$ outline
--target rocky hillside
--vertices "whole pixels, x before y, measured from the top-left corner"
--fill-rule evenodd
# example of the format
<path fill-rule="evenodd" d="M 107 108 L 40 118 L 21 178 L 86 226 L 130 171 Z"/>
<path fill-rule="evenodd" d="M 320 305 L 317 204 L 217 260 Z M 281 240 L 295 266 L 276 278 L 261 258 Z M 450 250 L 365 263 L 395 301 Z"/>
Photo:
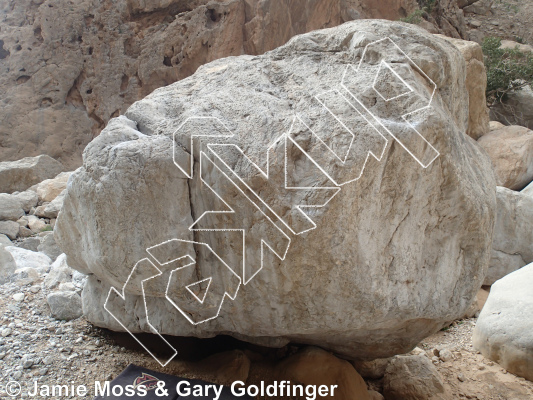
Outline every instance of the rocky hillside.
<path fill-rule="evenodd" d="M 221 57 L 263 53 L 285 43 L 294 35 L 317 29 L 335 26 L 347 21 L 364 17 L 397 19 L 412 12 L 416 6 L 415 0 L 391 0 L 376 2 L 372 0 L 301 0 L 293 2 L 231 0 L 227 2 L 206 0 L 156 0 L 152 1 L 126 0 L 79 0 L 0 0 L 0 160 L 14 160 L 29 156 L 46 154 L 60 161 L 70 170 L 81 165 L 81 151 L 102 129 L 110 119 L 124 113 L 128 106 L 160 87 L 173 83 L 194 73 L 199 66 Z"/>

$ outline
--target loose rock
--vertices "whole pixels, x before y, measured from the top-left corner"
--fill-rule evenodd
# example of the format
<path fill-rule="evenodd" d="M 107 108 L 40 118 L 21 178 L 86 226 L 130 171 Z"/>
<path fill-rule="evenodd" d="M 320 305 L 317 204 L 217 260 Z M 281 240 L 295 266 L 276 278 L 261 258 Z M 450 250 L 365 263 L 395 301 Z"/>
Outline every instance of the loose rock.
<path fill-rule="evenodd" d="M 67 321 L 79 318 L 83 314 L 81 300 L 80 296 L 76 293 L 71 291 L 61 292 L 59 291 L 50 293 L 47 297 L 47 301 L 50 307 L 51 312 L 51 316 L 57 319 Z"/>

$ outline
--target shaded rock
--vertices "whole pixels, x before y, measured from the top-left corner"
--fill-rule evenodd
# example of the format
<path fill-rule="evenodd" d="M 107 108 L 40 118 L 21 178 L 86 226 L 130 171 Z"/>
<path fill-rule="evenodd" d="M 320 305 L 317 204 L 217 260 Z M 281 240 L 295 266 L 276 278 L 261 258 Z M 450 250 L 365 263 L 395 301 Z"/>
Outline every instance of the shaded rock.
<path fill-rule="evenodd" d="M 56 218 L 61 210 L 66 193 L 66 190 L 62 190 L 64 191 L 56 197 L 50 203 L 44 204 L 41 206 L 37 207 L 35 211 L 35 215 L 46 218 Z"/>
<path fill-rule="evenodd" d="M 68 179 L 72 172 L 62 172 L 54 178 L 45 180 L 36 185 L 32 186 L 30 190 L 34 191 L 42 202 L 52 202 L 62 191 L 66 189 Z"/>
<path fill-rule="evenodd" d="M 501 187 L 497 187 L 497 210 L 490 264 L 484 282 L 485 285 L 490 285 L 497 280 L 529 263 L 533 262 L 533 197 Z"/>
<path fill-rule="evenodd" d="M 422 355 L 413 355 L 411 356 L 397 356 L 392 359 L 386 370 L 383 385 L 383 393 L 386 400 L 418 400 L 441 399 L 451 398 L 446 394 L 442 378 L 436 368 L 428 358 Z"/>
<path fill-rule="evenodd" d="M 354 367 L 357 371 L 363 378 L 372 379 L 381 379 L 384 375 L 391 358 L 384 359 L 378 359 L 370 361 L 353 361 L 352 363 Z"/>
<path fill-rule="evenodd" d="M 21 248 L 13 246 L 10 246 L 5 249 L 10 252 L 15 260 L 17 268 L 32 268 L 37 269 L 41 271 L 47 272 L 52 262 L 50 258 L 44 254 Z"/>
<path fill-rule="evenodd" d="M 19 219 L 20 217 L 24 215 L 24 211 L 21 206 L 21 203 L 17 199 L 10 195 L 5 193 L 0 193 L 0 220 L 10 220 L 15 221 Z"/>
<path fill-rule="evenodd" d="M 0 284 L 3 284 L 11 280 L 12 276 L 16 269 L 16 263 L 13 257 L 10 252 L 6 250 L 4 245 L 0 243 Z"/>
<path fill-rule="evenodd" d="M 2 234 L 6 235 L 9 239 L 14 240 L 15 240 L 18 235 L 20 226 L 17 222 L 13 221 L 0 221 L 0 234 Z"/>
<path fill-rule="evenodd" d="M 338 385 L 334 392 L 334 396 L 326 396 L 322 398 L 349 400 L 347 399 L 369 400 L 370 398 L 365 381 L 363 379 L 349 362 L 339 359 L 331 354 L 317 347 L 308 347 L 280 362 L 275 369 L 279 380 L 288 380 L 294 383 L 306 385 L 328 385 Z"/>
<path fill-rule="evenodd" d="M 265 265 L 248 284 L 239 286 L 236 275 L 215 266 L 205 245 L 197 254 L 190 243 L 175 251 L 193 255 L 195 265 L 181 271 L 188 275 L 180 282 L 192 285 L 208 277 L 230 293 L 239 292 L 234 301 L 225 300 L 219 319 L 194 326 L 164 296 L 172 267 L 166 264 L 164 273 L 151 281 L 146 293 L 152 311 L 149 316 L 164 334 L 207 337 L 222 333 L 246 340 L 272 338 L 325 346 L 350 359 L 376 359 L 407 351 L 446 323 L 464 315 L 482 283 L 489 259 L 495 206 L 495 183 L 489 159 L 475 142 L 464 134 L 468 121 L 465 60 L 456 47 L 416 26 L 377 20 L 351 22 L 340 27 L 304 35 L 263 56 L 227 58 L 203 66 L 191 78 L 160 89 L 128 109 L 125 116 L 114 119 L 84 151 L 84 166 L 71 175 L 65 201 L 55 228 L 55 239 L 68 257 L 69 266 L 91 275 L 82 293 L 87 319 L 101 327 L 124 329 L 102 308 L 111 286 L 122 289 L 136 262 L 147 257 L 146 248 L 174 239 L 207 243 L 223 259 L 228 259 L 242 281 L 261 267 L 261 239 L 267 238 L 281 255 L 290 246 L 284 260 L 265 249 Z M 387 143 L 339 96 L 331 99 L 331 105 L 357 133 L 358 143 L 351 147 L 347 164 L 335 161 L 304 125 L 293 119 L 296 112 L 316 131 L 331 139 L 344 138 L 336 146 L 347 149 L 351 135 L 314 97 L 340 87 L 347 60 L 360 56 L 367 45 L 388 36 L 415 60 L 437 87 L 430 114 L 417 121 L 418 131 L 441 155 L 425 169 L 390 135 Z M 240 177 L 252 177 L 250 184 L 279 215 L 275 220 L 300 232 L 312 225 L 294 205 L 323 200 L 313 188 L 285 192 L 278 180 L 283 174 L 284 140 L 277 140 L 290 130 L 302 148 L 290 150 L 292 179 L 305 187 L 330 185 L 332 181 L 300 152 L 305 152 L 320 165 L 329 167 L 336 180 L 358 178 L 370 148 L 384 152 L 381 163 L 371 156 L 358 182 L 343 186 L 331 203 L 311 211 L 316 225 L 302 235 L 289 234 L 290 243 L 256 207 L 235 188 L 229 177 L 220 173 L 212 152 L 206 155 L 199 180 L 200 151 L 212 139 L 202 138 L 193 146 L 195 175 L 189 180 L 173 162 L 173 134 L 187 118 L 198 116 L 199 109 L 205 117 L 216 115 L 236 136 L 228 140 L 256 160 L 266 161 L 266 148 L 275 142 L 275 178 L 264 179 L 248 161 L 231 150 L 235 147 L 221 147 L 217 153 Z M 365 72 L 349 78 L 346 83 L 369 94 L 362 101 L 393 131 L 411 136 L 410 128 L 400 116 L 412 106 L 385 101 L 369 86 L 380 63 L 372 61 Z M 381 42 L 385 47 L 369 52 L 377 59 L 393 57 L 403 79 L 412 86 L 416 104 L 427 104 L 434 90 L 410 61 L 397 62 L 398 50 L 390 41 Z M 243 271 L 240 233 L 192 232 L 188 228 L 207 211 L 225 209 L 219 198 L 208 190 L 207 181 L 233 203 L 238 217 L 209 213 L 205 226 L 236 226 L 247 231 L 246 265 Z M 150 329 L 143 318 L 132 317 L 144 314 L 139 283 L 131 282 L 123 309 L 124 325 L 135 332 Z M 214 119 L 206 118 L 176 135 L 176 162 L 188 167 L 191 135 L 203 129 L 228 134 Z M 176 284 L 177 297 L 195 320 L 218 310 L 214 293 L 210 307 L 200 307 L 184 288 Z M 415 146 L 423 163 L 434 156 L 425 142 Z M 196 286 L 197 293 L 207 290 L 205 282 Z"/>
<path fill-rule="evenodd" d="M 11 193 L 17 191 L 24 191 L 31 186 L 48 178 L 51 178 L 62 172 L 63 168 L 62 164 L 51 157 L 46 155 L 41 155 L 36 157 L 27 157 L 17 161 L 8 161 L 0 162 L 0 193 Z"/>
<path fill-rule="evenodd" d="M 487 15 L 487 13 L 491 10 L 493 2 L 495 1 L 492 0 L 479 0 L 467 6 L 463 7 L 463 11 L 468 13 L 472 13 L 480 15 Z"/>
<path fill-rule="evenodd" d="M 61 254 L 52 264 L 49 272 L 44 281 L 45 286 L 50 289 L 54 288 L 61 283 L 70 282 L 72 281 L 72 269 L 68 266 L 66 261 L 67 259 L 65 254 Z"/>
<path fill-rule="evenodd" d="M 17 243 L 17 247 L 35 252 L 39 252 L 38 248 L 41 242 L 41 240 L 37 237 L 29 237 L 22 242 L 18 244 Z"/>
<path fill-rule="evenodd" d="M 370 400 L 383 400 L 384 398 L 384 396 L 380 393 L 378 392 L 373 390 L 369 390 L 368 392 Z"/>
<path fill-rule="evenodd" d="M 34 234 L 30 229 L 23 226 L 20 226 L 19 231 L 19 237 L 25 238 L 29 238 L 30 237 Z"/>
<path fill-rule="evenodd" d="M 480 0 L 457 0 L 457 4 L 459 7 L 460 8 L 464 8 L 464 7 L 472 4 Z"/>
<path fill-rule="evenodd" d="M 53 262 L 63 253 L 55 241 L 54 237 L 53 232 L 46 232 L 48 233 L 41 238 L 40 243 L 37 250 L 43 253 L 50 257 Z"/>
<path fill-rule="evenodd" d="M 239 350 L 233 350 L 215 354 L 195 363 L 195 367 L 205 380 L 219 382 L 220 384 L 229 385 L 238 380 L 245 382 L 247 381 L 251 365 L 250 360 L 244 352 Z"/>
<path fill-rule="evenodd" d="M 533 129 L 533 89 L 529 86 L 525 86 L 520 90 L 508 93 L 502 103 L 491 106 L 490 115 L 491 119 L 497 120 L 506 125 L 517 125 Z"/>
<path fill-rule="evenodd" d="M 26 213 L 29 213 L 32 207 L 36 207 L 38 203 L 39 199 L 39 197 L 34 191 L 29 190 L 21 192 L 14 194 L 10 195 L 19 201 L 22 208 Z"/>
<path fill-rule="evenodd" d="M 533 131 L 523 127 L 517 126 L 510 126 L 492 131 L 480 138 L 478 142 L 487 152 L 494 166 L 498 180 L 498 185 L 515 190 L 521 190 L 533 180 Z"/>
<path fill-rule="evenodd" d="M 67 321 L 79 318 L 83 315 L 81 300 L 80 296 L 76 292 L 68 291 L 61 292 L 59 291 L 50 293 L 47 297 L 47 302 L 50 307 L 51 315 L 54 318 Z"/>
<path fill-rule="evenodd" d="M 46 226 L 46 222 L 36 216 L 32 215 L 31 215 L 29 216 L 28 217 L 28 225 L 31 231 L 37 234 L 42 232 L 42 231 Z"/>
<path fill-rule="evenodd" d="M 469 97 L 469 119 L 467 133 L 470 137 L 476 140 L 491 130 L 489 126 L 489 116 L 485 94 L 487 82 L 487 78 L 481 46 L 476 42 L 450 38 L 442 36 L 453 44 L 460 50 L 464 57 L 466 62 L 466 77 L 465 82 Z"/>
<path fill-rule="evenodd" d="M 533 309 L 533 264 L 530 264 L 506 276 L 493 284 L 486 303 L 477 321 L 473 334 L 473 346 L 486 357 L 498 363 L 507 370 L 517 375 L 533 381 L 533 321 L 531 317 Z"/>

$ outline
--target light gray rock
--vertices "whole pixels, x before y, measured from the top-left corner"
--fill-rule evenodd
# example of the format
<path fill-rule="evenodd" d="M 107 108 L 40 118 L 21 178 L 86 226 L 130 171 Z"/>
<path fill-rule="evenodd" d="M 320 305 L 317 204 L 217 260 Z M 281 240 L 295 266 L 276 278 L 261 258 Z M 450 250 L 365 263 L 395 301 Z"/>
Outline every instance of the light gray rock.
<path fill-rule="evenodd" d="M 29 190 L 25 191 L 10 195 L 19 201 L 23 210 L 28 214 L 32 207 L 36 207 L 38 203 L 39 199 L 39 196 L 34 191 Z"/>
<path fill-rule="evenodd" d="M 19 229 L 19 237 L 26 238 L 28 238 L 35 234 L 30 230 L 30 229 L 23 226 L 20 226 Z"/>
<path fill-rule="evenodd" d="M 12 276 L 16 269 L 16 263 L 11 253 L 6 250 L 3 244 L 0 243 L 0 284 L 3 284 L 11 280 Z"/>
<path fill-rule="evenodd" d="M 70 266 L 90 275 L 83 291 L 84 311 L 94 324 L 118 330 L 123 328 L 102 308 L 111 286 L 121 289 L 136 263 L 147 256 L 146 248 L 174 238 L 207 243 L 243 277 L 239 232 L 192 232 L 187 228 L 206 211 L 228 209 L 205 185 L 214 185 L 238 212 L 234 223 L 229 215 L 210 214 L 204 224 L 224 229 L 235 226 L 247 230 L 246 277 L 261 265 L 261 239 L 265 238 L 282 256 L 288 244 L 286 238 L 204 158 L 201 181 L 198 177 L 200 148 L 212 155 L 205 145 L 213 139 L 202 138 L 193 148 L 195 175 L 190 181 L 173 163 L 173 134 L 188 117 L 217 116 L 235 135 L 233 142 L 263 167 L 268 147 L 274 142 L 272 176 L 267 182 L 251 164 L 227 147 L 217 149 L 239 176 L 244 176 L 289 225 L 298 230 L 311 225 L 295 207 L 302 202 L 324 201 L 315 189 L 283 190 L 283 141 L 275 141 L 289 130 L 297 113 L 316 131 L 332 140 L 336 149 L 347 149 L 350 135 L 314 97 L 332 89 L 345 90 L 340 85 L 348 60 L 357 60 L 366 45 L 390 36 L 416 62 L 437 86 L 430 115 L 416 120 L 417 129 L 441 154 L 428 168 L 424 168 L 390 136 L 387 144 L 339 95 L 326 101 L 358 135 L 345 165 L 335 160 L 298 120 L 290 136 L 337 180 L 358 178 L 369 148 L 385 150 L 380 163 L 371 156 L 359 181 L 345 185 L 328 205 L 309 212 L 317 227 L 297 236 L 278 222 L 292 240 L 284 261 L 265 248 L 265 267 L 246 285 L 241 285 L 234 301 L 226 300 L 217 319 L 197 325 L 190 324 L 164 297 L 171 270 L 177 268 L 175 262 L 164 266 L 162 275 L 150 281 L 146 289 L 151 322 L 166 335 L 209 337 L 223 332 L 247 340 L 282 339 L 324 346 L 349 358 L 382 358 L 410 350 L 425 337 L 466 312 L 481 285 L 489 261 L 495 208 L 495 181 L 488 157 L 466 133 L 468 118 L 465 59 L 453 45 L 415 26 L 377 20 L 355 22 L 293 38 L 288 44 L 262 56 L 228 58 L 200 67 L 193 77 L 158 90 L 128 109 L 126 115 L 113 120 L 85 150 L 83 166 L 71 175 L 64 204 L 55 227 L 56 240 L 67 255 Z M 413 135 L 401 117 L 411 106 L 385 102 L 370 86 L 382 55 L 387 60 L 403 57 L 390 41 L 380 42 L 369 52 L 368 69 L 356 76 L 349 72 L 346 84 L 354 90 L 366 89 L 361 101 L 397 134 Z M 238 285 L 226 267 L 216 267 L 206 247 L 187 245 L 179 255 L 192 254 L 196 265 L 188 267 L 182 285 L 213 277 L 220 293 L 223 286 L 233 294 Z M 129 283 L 125 304 L 118 303 L 125 326 L 134 331 L 148 331 L 140 285 L 141 271 Z M 289 152 L 291 184 L 319 187 L 332 184 L 294 145 Z M 203 119 L 186 126 L 176 137 L 176 162 L 188 169 L 191 134 L 201 132 L 229 134 L 215 119 Z M 419 97 L 414 104 L 427 104 L 433 91 L 421 72 L 405 59 L 397 63 L 399 73 Z M 195 320 L 218 308 L 201 307 L 177 285 L 178 299 Z M 426 163 L 431 151 L 424 147 L 412 147 Z M 380 78 L 377 85 L 390 97 L 393 88 Z"/>
<path fill-rule="evenodd" d="M 37 207 L 35 211 L 35 215 L 46 218 L 56 218 L 60 211 L 66 194 L 66 190 L 64 190 L 50 202 L 41 206 Z"/>
<path fill-rule="evenodd" d="M 38 269 L 27 267 L 22 268 L 16 269 L 13 275 L 12 280 L 21 284 L 27 285 L 32 284 L 42 279 Z"/>
<path fill-rule="evenodd" d="M 14 240 L 15 240 L 18 235 L 20 226 L 17 222 L 13 221 L 0 221 L 0 234 L 2 234 L 6 235 L 9 239 Z"/>
<path fill-rule="evenodd" d="M 61 254 L 53 263 L 49 272 L 44 281 L 45 286 L 50 289 L 57 287 L 61 283 L 68 282 L 72 282 L 72 270 L 67 264 L 67 258 L 65 254 Z"/>
<path fill-rule="evenodd" d="M 47 155 L 41 155 L 36 157 L 27 157 L 20 160 L 0 162 L 0 193 L 11 193 L 17 191 L 24 191 L 30 187 L 46 179 L 56 177 L 63 169 L 62 164 L 51 157 Z"/>
<path fill-rule="evenodd" d="M 41 240 L 37 237 L 29 237 L 22 242 L 17 244 L 17 247 L 35 252 L 38 252 L 39 250 L 38 248 L 41 243 Z"/>
<path fill-rule="evenodd" d="M 40 271 L 48 271 L 52 262 L 50 258 L 44 254 L 36 252 L 13 246 L 10 246 L 5 249 L 9 251 L 15 260 L 17 268 L 32 268 L 37 269 Z"/>
<path fill-rule="evenodd" d="M 56 319 L 69 321 L 81 317 L 83 314 L 81 300 L 80 296 L 76 292 L 68 291 L 51 292 L 47 297 L 47 301 L 51 311 L 51 316 Z"/>
<path fill-rule="evenodd" d="M 62 254 L 61 250 L 57 244 L 54 238 L 53 232 L 47 232 L 47 234 L 42 237 L 39 245 L 37 250 L 47 255 L 55 262 L 58 256 Z"/>
<path fill-rule="evenodd" d="M 21 206 L 21 203 L 14 197 L 6 193 L 0 193 L 0 220 L 10 220 L 15 221 L 19 219 L 20 217 L 24 215 L 24 211 Z"/>
<path fill-rule="evenodd" d="M 501 187 L 497 187 L 497 213 L 495 225 L 491 257 L 488 271 L 484 281 L 484 285 L 491 285 L 497 280 L 514 271 L 532 262 L 533 262 L 533 198 L 522 193 L 511 190 Z"/>
<path fill-rule="evenodd" d="M 498 363 L 507 370 L 533 382 L 533 320 L 531 316 L 533 312 L 533 264 L 530 264 L 506 276 L 493 284 L 486 303 L 477 321 L 473 334 L 473 346 L 486 357 Z"/>
<path fill-rule="evenodd" d="M 428 358 L 422 355 L 411 355 L 407 356 L 397 356 L 393 358 L 387 367 L 384 378 L 383 385 L 383 394 L 386 399 L 395 400 L 424 400 L 437 399 L 446 393 L 443 380 L 436 368 Z"/>
<path fill-rule="evenodd" d="M 9 238 L 4 234 L 0 234 L 0 245 L 4 245 L 9 246 L 13 245 L 13 244 Z"/>

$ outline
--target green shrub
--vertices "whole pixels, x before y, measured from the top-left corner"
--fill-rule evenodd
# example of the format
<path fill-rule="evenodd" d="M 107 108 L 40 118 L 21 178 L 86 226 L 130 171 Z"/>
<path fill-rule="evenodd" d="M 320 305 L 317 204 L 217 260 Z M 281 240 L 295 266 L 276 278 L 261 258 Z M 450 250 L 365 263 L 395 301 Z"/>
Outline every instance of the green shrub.
<path fill-rule="evenodd" d="M 421 22 L 425 16 L 427 19 L 427 14 L 431 13 L 436 3 L 436 0 L 417 0 L 420 8 L 416 10 L 405 18 L 401 18 L 400 21 L 412 24 L 417 24 Z"/>
<path fill-rule="evenodd" d="M 487 73 L 487 86 L 486 93 L 487 101 L 489 106 L 493 105 L 502 100 L 509 93 L 519 90 L 525 86 L 533 84 L 533 53 L 520 51 L 517 47 L 513 49 L 500 49 L 501 39 L 494 37 L 487 37 L 483 42 L 482 46 L 484 57 L 484 61 Z"/>

